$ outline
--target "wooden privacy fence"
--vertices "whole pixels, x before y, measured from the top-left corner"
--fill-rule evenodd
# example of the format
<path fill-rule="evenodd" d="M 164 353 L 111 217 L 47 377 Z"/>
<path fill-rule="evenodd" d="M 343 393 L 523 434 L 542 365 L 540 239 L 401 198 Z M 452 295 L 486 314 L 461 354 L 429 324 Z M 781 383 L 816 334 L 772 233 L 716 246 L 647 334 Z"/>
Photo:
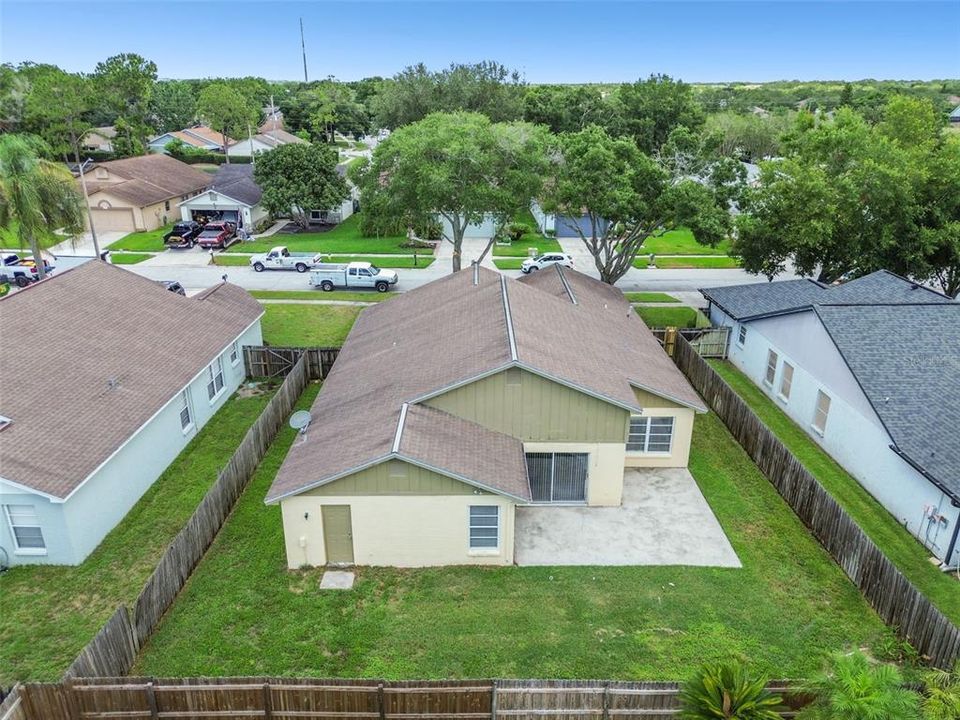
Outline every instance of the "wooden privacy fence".
<path fill-rule="evenodd" d="M 866 535 L 855 522 L 727 383 L 696 352 L 682 336 L 677 336 L 673 356 L 677 365 L 784 499 L 847 574 L 881 618 L 934 665 L 944 669 L 951 668 L 960 655 L 960 630 L 937 609 L 896 567 Z"/>
<path fill-rule="evenodd" d="M 13 687 L 0 704 L 0 720 L 31 720 L 28 714 L 21 695 L 22 690 L 22 686 L 18 684 Z"/>
<path fill-rule="evenodd" d="M 285 347 L 263 346 L 244 346 L 243 350 L 248 377 L 252 378 L 284 376 L 290 372 L 296 363 L 303 356 L 306 360 L 308 380 L 321 380 L 326 378 L 339 354 L 340 347 Z"/>
<path fill-rule="evenodd" d="M 308 382 L 306 360 L 300 357 L 279 389 L 244 437 L 237 449 L 193 514 L 168 547 L 136 600 L 131 613 L 125 606 L 121 606 L 80 653 L 67 670 L 64 677 L 114 677 L 126 674 L 132 666 L 138 652 L 155 629 L 161 617 L 171 604 L 213 540 L 251 478 L 257 466 L 288 417 Z"/>
<path fill-rule="evenodd" d="M 273 678 L 251 677 L 247 678 L 200 678 L 178 679 L 129 678 L 76 679 L 60 683 L 24 685 L 21 691 L 25 715 L 16 720 L 66 720 L 120 718 L 147 720 L 166 718 L 201 720 L 212 718 L 268 718 L 279 720 L 310 718 L 339 718 L 345 720 L 563 720 L 610 720 L 615 717 L 642 720 L 677 716 L 679 710 L 678 683 L 571 680 L 519 680 L 403 681 Z M 791 708 L 782 717 L 793 718 L 804 700 L 787 698 Z M 767 686 L 776 692 L 789 692 L 789 683 L 777 681 Z"/>

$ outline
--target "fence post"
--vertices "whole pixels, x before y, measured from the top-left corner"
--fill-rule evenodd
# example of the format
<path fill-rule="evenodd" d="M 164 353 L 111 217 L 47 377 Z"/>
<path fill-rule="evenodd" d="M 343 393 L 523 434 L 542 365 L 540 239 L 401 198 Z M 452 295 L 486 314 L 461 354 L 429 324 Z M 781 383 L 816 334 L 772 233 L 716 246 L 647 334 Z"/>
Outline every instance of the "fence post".
<path fill-rule="evenodd" d="M 153 680 L 147 683 L 145 690 L 147 702 L 151 719 L 156 720 L 159 716 L 156 699 Z"/>
<path fill-rule="evenodd" d="M 384 688 L 384 684 L 382 682 L 378 684 L 378 704 L 379 714 L 380 720 L 385 720 L 386 715 L 385 706 Z"/>
<path fill-rule="evenodd" d="M 602 704 L 602 716 L 603 720 L 609 720 L 609 682 L 605 682 L 603 687 Z"/>
<path fill-rule="evenodd" d="M 270 683 L 264 683 L 262 689 L 263 696 L 264 716 L 265 720 L 270 720 L 272 717 L 272 704 L 270 687 Z"/>
<path fill-rule="evenodd" d="M 498 696 L 497 692 L 498 688 L 498 680 L 493 680 L 491 687 L 491 720 L 497 720 L 497 704 Z"/>

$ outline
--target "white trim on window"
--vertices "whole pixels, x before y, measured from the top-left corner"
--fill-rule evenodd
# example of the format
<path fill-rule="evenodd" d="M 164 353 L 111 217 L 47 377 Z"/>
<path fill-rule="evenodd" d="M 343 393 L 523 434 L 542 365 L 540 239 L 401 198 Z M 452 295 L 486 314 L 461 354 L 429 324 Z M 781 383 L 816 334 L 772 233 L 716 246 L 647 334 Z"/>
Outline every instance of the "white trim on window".
<path fill-rule="evenodd" d="M 232 366 L 236 366 L 240 361 L 239 346 L 237 341 L 234 341 L 230 347 L 230 361 Z"/>
<path fill-rule="evenodd" d="M 631 416 L 626 447 L 627 454 L 636 454 L 660 455 L 667 456 L 672 453 L 672 442 L 674 434 L 675 421 L 673 416 Z"/>
<path fill-rule="evenodd" d="M 824 435 L 830 409 L 831 399 L 823 390 L 818 390 L 817 399 L 815 407 L 814 417 L 811 426 L 816 432 L 822 436 Z"/>
<path fill-rule="evenodd" d="M 185 389 L 180 394 L 180 403 L 179 414 L 181 425 L 181 429 L 184 434 L 188 434 L 194 428 L 194 417 L 189 390 Z"/>
<path fill-rule="evenodd" d="M 768 349 L 767 362 L 763 382 L 770 387 L 773 386 L 776 376 L 777 365 L 779 358 L 777 353 L 771 349 Z"/>
<path fill-rule="evenodd" d="M 784 361 L 780 384 L 778 393 L 778 397 L 784 402 L 788 402 L 791 394 L 794 371 L 794 367 L 788 362 Z"/>
<path fill-rule="evenodd" d="M 43 555 L 48 554 L 40 523 L 33 505 L 3 505 L 4 511 L 15 547 L 14 553 L 20 555 Z"/>
<path fill-rule="evenodd" d="M 494 555 L 500 553 L 500 505 L 469 505 L 468 510 L 468 549 L 470 555 Z"/>
<path fill-rule="evenodd" d="M 747 338 L 747 326 L 741 323 L 739 326 L 737 342 L 736 344 L 740 347 L 744 347 L 745 342 Z"/>
<path fill-rule="evenodd" d="M 207 368 L 208 374 L 207 390 L 210 403 L 214 403 L 224 390 L 224 382 L 222 356 L 218 356 Z"/>

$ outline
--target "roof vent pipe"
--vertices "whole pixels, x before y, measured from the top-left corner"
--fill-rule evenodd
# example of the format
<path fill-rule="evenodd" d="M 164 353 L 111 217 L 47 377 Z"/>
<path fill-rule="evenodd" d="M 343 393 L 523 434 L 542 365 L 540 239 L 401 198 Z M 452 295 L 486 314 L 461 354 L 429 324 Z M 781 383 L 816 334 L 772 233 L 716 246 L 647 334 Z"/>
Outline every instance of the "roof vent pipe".
<path fill-rule="evenodd" d="M 475 260 L 472 262 L 473 270 L 473 285 L 479 285 L 479 262 Z"/>

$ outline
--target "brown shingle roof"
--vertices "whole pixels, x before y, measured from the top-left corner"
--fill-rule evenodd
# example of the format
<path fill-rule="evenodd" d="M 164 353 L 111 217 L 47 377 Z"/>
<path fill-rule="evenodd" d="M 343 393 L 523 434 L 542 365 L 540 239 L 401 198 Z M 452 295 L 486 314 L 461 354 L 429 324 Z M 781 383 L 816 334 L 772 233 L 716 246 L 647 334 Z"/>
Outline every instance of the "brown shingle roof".
<path fill-rule="evenodd" d="M 14 421 L 0 433 L 0 477 L 57 498 L 65 498 L 262 314 L 262 307 L 240 287 L 224 283 L 197 297 L 189 299 L 168 291 L 161 285 L 116 266 L 91 261 L 0 300 L 0 366 L 3 370 L 0 412 Z"/>
<path fill-rule="evenodd" d="M 304 441 L 293 445 L 267 496 L 268 503 L 340 477 L 359 468 L 408 451 L 420 453 L 423 461 L 441 472 L 469 477 L 493 490 L 517 497 L 529 497 L 521 443 L 464 420 L 439 417 L 415 403 L 444 390 L 512 366 L 520 366 L 629 409 L 641 410 L 631 386 L 635 385 L 703 411 L 705 407 L 619 291 L 573 271 L 547 270 L 528 282 L 509 280 L 494 271 L 467 269 L 362 311 L 312 409 L 314 419 Z M 408 408 L 402 427 L 400 421 L 404 403 Z"/>
<path fill-rule="evenodd" d="M 125 179 L 120 182 L 88 181 L 88 192 L 92 194 L 101 191 L 120 197 L 140 207 L 190 194 L 208 187 L 211 181 L 209 175 L 167 155 L 159 154 L 151 154 L 118 160 L 97 163 L 94 167 L 103 167 L 112 174 Z M 95 173 L 91 170 L 86 172 L 95 178 Z"/>

